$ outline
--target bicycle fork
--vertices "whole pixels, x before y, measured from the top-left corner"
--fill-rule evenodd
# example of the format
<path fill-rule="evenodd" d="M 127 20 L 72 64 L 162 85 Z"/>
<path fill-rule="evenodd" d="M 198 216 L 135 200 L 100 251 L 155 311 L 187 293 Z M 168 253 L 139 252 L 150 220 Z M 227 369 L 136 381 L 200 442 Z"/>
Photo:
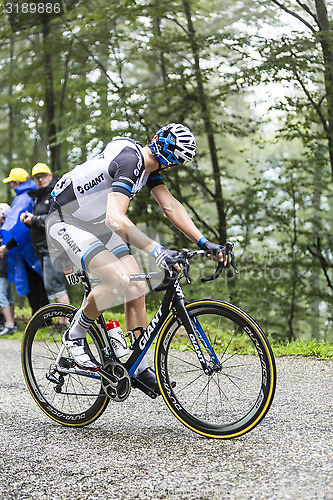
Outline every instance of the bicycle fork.
<path fill-rule="evenodd" d="M 205 374 L 209 375 L 216 371 L 221 369 L 221 365 L 204 331 L 196 317 L 192 318 L 189 315 L 185 307 L 185 298 L 179 298 L 175 303 L 175 307 L 177 314 L 185 328 L 199 361 Z M 210 364 L 208 364 L 201 346 L 203 345 L 210 359 Z"/>

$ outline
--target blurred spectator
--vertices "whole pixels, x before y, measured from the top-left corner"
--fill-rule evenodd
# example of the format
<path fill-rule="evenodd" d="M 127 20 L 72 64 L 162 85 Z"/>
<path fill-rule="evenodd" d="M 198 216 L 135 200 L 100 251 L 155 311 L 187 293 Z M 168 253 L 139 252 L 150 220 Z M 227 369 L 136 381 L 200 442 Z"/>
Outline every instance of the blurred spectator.
<path fill-rule="evenodd" d="M 49 301 L 54 302 L 69 303 L 69 298 L 66 291 L 64 274 L 58 271 L 53 268 L 49 254 L 45 230 L 45 223 L 49 210 L 50 204 L 52 200 L 51 193 L 56 182 L 53 178 L 52 172 L 46 164 L 42 163 L 37 163 L 32 170 L 32 176 L 37 184 L 37 189 L 31 189 L 28 193 L 34 202 L 32 212 L 27 211 L 21 215 L 21 221 L 30 228 L 32 242 L 35 254 L 38 256 L 42 271 L 45 287 Z"/>
<path fill-rule="evenodd" d="M 37 257 L 34 253 L 29 229 L 21 222 L 20 217 L 21 213 L 32 210 L 33 202 L 27 191 L 37 187 L 33 180 L 29 180 L 29 174 L 24 168 L 15 168 L 10 171 L 9 176 L 2 181 L 5 183 L 10 183 L 11 188 L 15 191 L 16 196 L 13 201 L 11 207 L 6 216 L 5 221 L 1 229 L 3 243 L 0 248 L 0 258 L 3 258 L 8 251 L 8 280 L 15 284 L 18 296 L 27 295 L 33 313 L 48 303 L 47 297 L 41 273 L 40 265 Z"/>
<path fill-rule="evenodd" d="M 11 334 L 13 334 L 16 327 L 14 320 L 14 309 L 15 307 L 13 295 L 13 284 L 7 280 L 8 272 L 8 260 L 7 255 L 2 259 L 0 259 L 0 310 L 4 316 L 5 320 L 4 326 L 0 331 L 0 336 Z M 2 226 L 5 220 L 6 215 L 10 209 L 10 206 L 6 203 L 0 203 L 0 227 Z M 1 243 L 1 236 L 0 238 L 0 245 Z"/>

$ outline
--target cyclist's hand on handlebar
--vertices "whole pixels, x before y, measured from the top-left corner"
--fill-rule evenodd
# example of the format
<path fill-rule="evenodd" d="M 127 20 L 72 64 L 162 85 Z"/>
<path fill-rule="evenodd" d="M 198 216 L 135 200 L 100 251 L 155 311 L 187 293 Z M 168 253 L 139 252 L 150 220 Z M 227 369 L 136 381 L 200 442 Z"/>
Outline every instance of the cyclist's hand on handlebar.
<path fill-rule="evenodd" d="M 225 247 L 211 242 L 210 241 L 203 238 L 204 241 L 199 240 L 198 245 L 201 249 L 205 250 L 207 257 L 211 260 L 215 261 L 224 262 L 224 266 L 226 266 L 228 261 L 228 257 L 225 251 Z"/>
<path fill-rule="evenodd" d="M 151 253 L 155 259 L 157 266 L 161 269 L 171 269 L 173 266 L 177 272 L 180 272 L 180 267 L 177 263 L 177 258 L 180 254 L 176 251 L 164 248 L 162 245 L 156 245 L 156 246 Z"/>

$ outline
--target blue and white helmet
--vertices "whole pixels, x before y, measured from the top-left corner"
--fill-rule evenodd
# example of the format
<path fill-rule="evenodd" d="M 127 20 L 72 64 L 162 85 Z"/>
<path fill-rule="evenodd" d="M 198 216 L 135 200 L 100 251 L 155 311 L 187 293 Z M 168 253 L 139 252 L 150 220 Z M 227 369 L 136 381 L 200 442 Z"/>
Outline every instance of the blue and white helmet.
<path fill-rule="evenodd" d="M 151 144 L 151 150 L 153 154 L 155 154 L 160 164 L 164 165 L 183 164 L 192 160 L 196 152 L 196 143 L 195 138 L 191 131 L 185 126 L 181 124 L 170 123 L 159 130 L 154 137 Z"/>

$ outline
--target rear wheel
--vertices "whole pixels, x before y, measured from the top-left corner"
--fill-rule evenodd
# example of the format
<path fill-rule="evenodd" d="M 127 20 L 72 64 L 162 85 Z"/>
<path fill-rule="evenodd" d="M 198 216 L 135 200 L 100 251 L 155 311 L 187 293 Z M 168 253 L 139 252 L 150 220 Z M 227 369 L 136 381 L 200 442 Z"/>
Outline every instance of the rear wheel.
<path fill-rule="evenodd" d="M 71 305 L 63 304 L 50 304 L 39 310 L 30 320 L 25 330 L 22 347 L 22 363 L 24 376 L 29 389 L 36 402 L 45 413 L 52 419 L 66 426 L 79 427 L 89 424 L 99 418 L 106 408 L 109 400 L 102 387 L 100 376 L 96 373 L 79 370 L 74 364 L 66 349 L 61 342 L 63 332 L 74 315 L 77 309 Z M 97 328 L 94 324 L 89 331 L 87 337 L 90 349 L 97 360 L 103 362 L 102 352 L 103 342 Z M 56 362 L 60 349 L 64 350 L 57 366 Z"/>
<path fill-rule="evenodd" d="M 239 308 L 227 303 L 211 300 L 203 300 L 188 304 L 186 308 L 197 330 L 201 348 L 209 368 L 209 374 L 205 373 L 186 331 L 178 318 L 172 316 L 163 327 L 157 341 L 155 363 L 158 381 L 162 395 L 171 411 L 185 426 L 198 433 L 208 437 L 227 439 L 242 435 L 254 428 L 265 416 L 273 400 L 276 383 L 276 371 L 274 357 L 268 341 L 261 329 L 252 318 Z M 206 336 L 216 355 L 215 360 L 208 352 L 199 336 Z M 171 381 L 176 383 L 175 387 L 171 387 Z"/>

